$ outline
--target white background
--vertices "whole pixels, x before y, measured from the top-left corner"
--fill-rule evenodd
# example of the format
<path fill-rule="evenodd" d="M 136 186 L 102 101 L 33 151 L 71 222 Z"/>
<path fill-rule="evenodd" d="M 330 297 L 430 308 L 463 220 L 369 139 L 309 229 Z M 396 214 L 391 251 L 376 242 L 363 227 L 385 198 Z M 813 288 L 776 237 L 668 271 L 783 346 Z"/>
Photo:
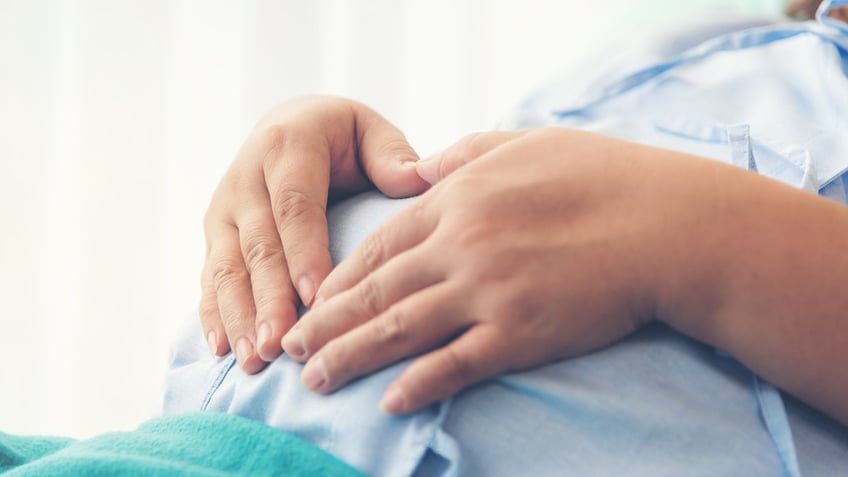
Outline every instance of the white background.
<path fill-rule="evenodd" d="M 0 1 L 0 387 L 0 429 L 5 432 L 59 434 L 82 437 L 105 431 L 131 428 L 156 411 L 169 340 L 196 305 L 204 249 L 201 222 L 211 192 L 242 141 L 262 113 L 281 100 L 304 93 L 332 93 L 360 99 L 396 122 L 421 153 L 433 152 L 468 132 L 488 128 L 536 85 L 584 61 L 637 28 L 650 27 L 704 6 L 733 6 L 743 11 L 778 12 L 780 0 L 723 1 L 543 0 L 519 1 L 251 1 Z"/>

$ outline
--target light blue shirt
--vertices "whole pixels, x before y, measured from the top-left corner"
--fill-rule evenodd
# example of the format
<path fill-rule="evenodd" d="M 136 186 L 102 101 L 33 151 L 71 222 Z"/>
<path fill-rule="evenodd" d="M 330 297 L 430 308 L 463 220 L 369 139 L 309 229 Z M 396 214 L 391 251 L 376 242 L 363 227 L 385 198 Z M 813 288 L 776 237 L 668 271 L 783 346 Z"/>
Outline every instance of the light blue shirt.
<path fill-rule="evenodd" d="M 392 476 L 417 475 L 604 475 L 652 476 L 663 475 L 800 475 L 798 453 L 805 475 L 835 475 L 848 464 L 848 442 L 843 428 L 793 405 L 788 416 L 781 393 L 732 359 L 660 325 L 651 326 L 600 352 L 491 380 L 409 417 L 382 415 L 376 405 L 387 386 L 408 364 L 403 361 L 326 396 L 309 393 L 299 382 L 302 366 L 283 355 L 256 376 L 243 375 L 232 357 L 211 358 L 205 345 L 196 318 L 176 348 L 167 377 L 164 415 L 203 409 L 232 413 L 261 420 L 312 442 L 369 474 Z M 576 80 L 559 82 L 533 95 L 509 121 L 511 127 L 558 125 L 588 129 L 635 141 L 701 155 L 755 170 L 762 174 L 848 204 L 848 79 L 848 28 L 831 20 L 799 24 L 767 26 L 722 35 L 679 52 L 668 46 L 679 38 L 654 43 L 626 66 L 600 65 L 580 89 Z M 342 259 L 379 223 L 413 199 L 395 201 L 370 192 L 335 206 L 328 212 L 333 260 Z M 805 445 L 796 446 L 793 430 L 802 429 Z M 705 33 L 696 31 L 686 36 L 691 40 Z"/>

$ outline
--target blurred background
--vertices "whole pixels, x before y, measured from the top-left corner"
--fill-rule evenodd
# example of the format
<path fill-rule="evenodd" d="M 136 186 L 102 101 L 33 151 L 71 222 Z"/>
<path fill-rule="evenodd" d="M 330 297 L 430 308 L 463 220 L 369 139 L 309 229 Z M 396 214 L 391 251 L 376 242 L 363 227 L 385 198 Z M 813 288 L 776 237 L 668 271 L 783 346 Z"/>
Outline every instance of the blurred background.
<path fill-rule="evenodd" d="M 204 248 L 201 220 L 214 187 L 255 122 L 272 104 L 308 92 L 349 96 L 373 106 L 405 131 L 413 146 L 425 154 L 443 147 L 468 132 L 489 128 L 535 86 L 581 64 L 635 33 L 710 10 L 779 18 L 783 0 L 609 0 L 605 1 L 539 0 L 508 1 L 398 0 L 243 1 L 0 0 L 0 381 L 0 430 L 13 433 L 89 436 L 101 432 L 133 428 L 157 410 L 169 342 L 197 305 Z"/>

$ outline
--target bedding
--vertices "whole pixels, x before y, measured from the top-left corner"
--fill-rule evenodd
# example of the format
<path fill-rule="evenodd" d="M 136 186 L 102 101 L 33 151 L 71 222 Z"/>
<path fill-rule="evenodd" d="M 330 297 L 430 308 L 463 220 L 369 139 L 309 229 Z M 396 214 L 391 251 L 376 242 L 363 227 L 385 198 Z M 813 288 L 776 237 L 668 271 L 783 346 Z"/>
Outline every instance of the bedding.
<path fill-rule="evenodd" d="M 79 441 L 64 438 L 40 436 L 16 436 L 0 433 L 0 474 L 11 477 L 26 476 L 50 476 L 145 475 L 174 476 L 267 475 L 353 477 L 361 474 L 323 451 L 289 434 L 276 430 L 256 421 L 224 414 L 208 412 L 154 419 L 143 424 L 136 431 L 105 434 L 91 439 Z"/>

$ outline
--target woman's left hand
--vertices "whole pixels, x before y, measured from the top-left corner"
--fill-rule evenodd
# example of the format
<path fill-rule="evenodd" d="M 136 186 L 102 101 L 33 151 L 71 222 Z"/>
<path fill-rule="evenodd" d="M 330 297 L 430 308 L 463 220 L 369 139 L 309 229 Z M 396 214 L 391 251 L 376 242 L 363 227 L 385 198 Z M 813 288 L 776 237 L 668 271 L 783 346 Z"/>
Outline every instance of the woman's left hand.
<path fill-rule="evenodd" d="M 283 339 L 283 348 L 292 358 L 307 362 L 302 375 L 305 386 L 318 392 L 329 392 L 358 377 L 410 356 L 420 355 L 387 390 L 380 406 L 389 413 L 409 413 L 481 380 L 508 371 L 524 369 L 594 350 L 616 341 L 679 303 L 659 300 L 661 296 L 684 300 L 697 290 L 699 300 L 709 300 L 709 289 L 694 281 L 710 269 L 709 254 L 712 226 L 719 226 L 710 214 L 714 194 L 689 177 L 710 177 L 716 168 L 729 168 L 714 162 L 574 130 L 547 129 L 527 132 L 496 132 L 471 135 L 435 158 L 418 163 L 419 173 L 430 182 L 442 181 L 368 237 L 352 255 L 331 272 L 317 293 L 316 304 Z M 697 276 L 684 273 L 689 269 L 700 270 Z"/>

